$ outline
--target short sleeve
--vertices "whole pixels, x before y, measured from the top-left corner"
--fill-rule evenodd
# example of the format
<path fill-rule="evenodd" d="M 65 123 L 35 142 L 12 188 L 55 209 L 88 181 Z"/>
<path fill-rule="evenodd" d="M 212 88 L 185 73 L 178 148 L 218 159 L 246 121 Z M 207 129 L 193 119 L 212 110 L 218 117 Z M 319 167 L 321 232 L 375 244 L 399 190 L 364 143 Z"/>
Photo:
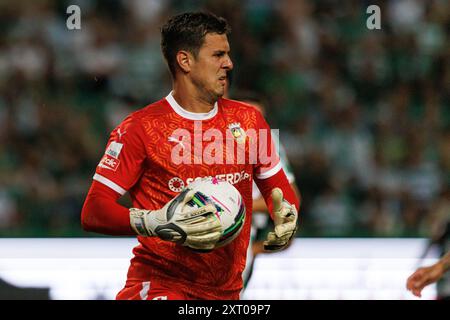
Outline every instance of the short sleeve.
<path fill-rule="evenodd" d="M 143 172 L 144 160 L 146 159 L 146 155 L 144 131 L 139 121 L 131 116 L 129 116 L 118 126 L 112 131 L 104 154 L 97 167 L 93 179 L 102 183 L 122 195 L 128 191 L 138 180 L 141 176 Z"/>
<path fill-rule="evenodd" d="M 257 162 L 254 168 L 254 174 L 257 179 L 266 179 L 271 177 L 277 173 L 281 170 L 282 166 L 278 152 L 276 147 L 280 144 L 274 142 L 271 129 L 260 112 L 257 112 L 257 121 L 256 125 L 257 133 L 258 153 Z M 278 134 L 274 137 L 278 138 Z"/>

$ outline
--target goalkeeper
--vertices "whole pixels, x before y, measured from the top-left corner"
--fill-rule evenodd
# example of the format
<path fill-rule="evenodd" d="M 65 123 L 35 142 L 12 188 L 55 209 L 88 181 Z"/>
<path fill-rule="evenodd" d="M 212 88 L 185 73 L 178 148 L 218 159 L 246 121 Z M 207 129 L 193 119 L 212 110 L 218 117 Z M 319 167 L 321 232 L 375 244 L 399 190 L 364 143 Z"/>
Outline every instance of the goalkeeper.
<path fill-rule="evenodd" d="M 254 179 L 269 208 L 275 225 L 266 242 L 267 250 L 280 250 L 287 247 L 297 228 L 299 201 L 291 187 L 273 145 L 270 129 L 260 112 L 247 104 L 223 98 L 228 72 L 233 68 L 227 36 L 229 29 L 226 20 L 207 13 L 185 13 L 172 17 L 162 28 L 161 48 L 172 76 L 172 90 L 166 97 L 131 114 L 112 131 L 104 154 L 97 167 L 81 213 L 82 227 L 88 231 L 111 235 L 137 235 L 139 243 L 134 249 L 124 288 L 117 294 L 117 299 L 238 299 L 243 286 L 242 279 L 250 233 L 252 202 L 252 180 Z M 229 181 L 240 191 L 247 209 L 246 221 L 238 237 L 225 246 L 214 249 L 222 233 L 220 224 L 215 217 L 215 206 L 207 206 L 196 209 L 186 209 L 185 204 L 194 196 L 188 186 L 189 182 L 201 177 L 215 177 Z M 245 152 L 245 161 L 235 156 L 230 164 L 226 147 L 233 142 L 232 156 L 239 150 Z M 133 208 L 129 209 L 116 202 L 126 193 L 130 195 Z M 197 140 L 206 132 L 220 132 L 211 149 L 211 139 Z M 249 130 L 258 133 L 254 142 L 245 134 Z M 258 145 L 256 161 L 251 146 Z M 259 156 L 267 151 L 266 159 Z M 203 150 L 198 157 L 198 147 Z"/>

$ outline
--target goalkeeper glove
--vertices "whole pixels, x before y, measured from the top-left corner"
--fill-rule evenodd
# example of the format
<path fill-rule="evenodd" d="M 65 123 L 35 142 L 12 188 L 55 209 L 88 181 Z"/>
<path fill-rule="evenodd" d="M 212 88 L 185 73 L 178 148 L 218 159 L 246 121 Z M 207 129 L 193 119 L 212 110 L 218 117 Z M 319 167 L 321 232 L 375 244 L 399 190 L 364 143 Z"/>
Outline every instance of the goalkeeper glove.
<path fill-rule="evenodd" d="M 211 204 L 198 208 L 192 208 L 185 206 L 192 198 L 196 192 L 186 187 L 186 189 L 170 201 L 162 208 L 154 211 L 132 208 L 130 210 L 130 220 L 131 226 L 138 235 L 145 236 L 156 236 L 162 239 L 180 244 L 201 251 L 209 251 L 214 249 L 216 243 L 222 235 L 222 228 L 219 219 L 215 216 L 216 210 L 215 206 Z"/>
<path fill-rule="evenodd" d="M 283 198 L 282 189 L 276 188 L 272 190 L 273 212 L 275 228 L 274 232 L 269 232 L 266 241 L 264 241 L 264 249 L 268 251 L 278 251 L 283 249 L 288 246 L 297 229 L 297 224 L 298 214 L 294 205 L 292 205 Z"/>

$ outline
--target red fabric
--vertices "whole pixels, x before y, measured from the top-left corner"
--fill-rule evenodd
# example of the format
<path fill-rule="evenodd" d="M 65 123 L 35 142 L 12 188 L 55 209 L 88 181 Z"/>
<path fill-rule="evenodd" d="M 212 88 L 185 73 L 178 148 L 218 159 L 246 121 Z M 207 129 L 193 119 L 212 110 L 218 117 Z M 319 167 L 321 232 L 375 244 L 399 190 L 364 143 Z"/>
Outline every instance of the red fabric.
<path fill-rule="evenodd" d="M 144 282 L 137 282 L 134 284 L 125 286 L 117 295 L 116 298 L 118 300 L 198 300 L 203 298 L 191 293 L 186 293 L 186 290 L 181 286 L 179 286 L 175 283 L 162 282 L 152 281 L 148 281 Z M 229 300 L 239 300 L 239 294 L 237 294 L 233 297 L 230 297 Z"/>
<path fill-rule="evenodd" d="M 116 202 L 120 196 L 119 194 L 103 184 L 94 180 L 93 182 L 87 196 L 82 210 L 81 217 L 82 226 L 84 230 L 94 232 L 111 235 L 133 235 L 137 234 L 133 230 L 130 225 L 129 210 Z"/>
<path fill-rule="evenodd" d="M 270 214 L 273 220 L 273 204 L 271 194 L 272 189 L 279 187 L 282 190 L 284 199 L 288 201 L 290 204 L 294 205 L 299 212 L 300 204 L 300 199 L 296 196 L 295 192 L 289 183 L 284 170 L 279 170 L 278 173 L 269 178 L 262 180 L 255 178 L 255 181 L 261 193 L 264 198 L 269 210 Z"/>
<path fill-rule="evenodd" d="M 272 161 L 250 162 L 250 150 L 256 146 L 268 146 L 268 150 L 273 150 L 270 129 L 261 114 L 251 106 L 235 101 L 224 99 L 218 100 L 218 110 L 216 115 L 208 119 L 194 121 L 183 117 L 175 111 L 165 98 L 130 115 L 112 132 L 103 157 L 96 170 L 97 177 L 116 190 L 129 192 L 133 207 L 154 210 L 162 207 L 179 193 L 182 188 L 197 178 L 212 177 L 229 181 L 239 190 L 246 206 L 246 220 L 240 235 L 229 244 L 208 253 L 201 254 L 193 252 L 189 248 L 154 237 L 138 237 L 140 244 L 133 249 L 133 256 L 127 277 L 127 286 L 148 281 L 156 281 L 162 283 L 175 283 L 187 295 L 191 294 L 206 299 L 233 299 L 238 296 L 242 288 L 242 277 L 250 235 L 252 204 L 252 179 L 257 175 L 270 176 L 270 171 L 279 165 L 279 157 L 275 154 L 270 154 Z M 110 234 L 128 234 L 130 230 L 126 209 L 115 203 L 119 195 L 107 194 L 97 188 L 94 183 L 83 210 L 83 220 L 88 230 Z M 204 158 L 201 164 L 195 156 L 197 148 L 202 146 L 203 155 L 218 156 L 226 160 L 230 150 L 215 147 L 216 142 L 224 146 L 232 145 L 235 162 L 229 163 L 207 163 Z M 265 134 L 263 144 L 258 144 L 250 134 L 242 140 L 241 130 L 259 133 L 261 129 Z M 210 132 L 219 132 L 221 136 L 212 136 L 210 140 L 198 136 L 198 129 L 203 136 Z M 244 152 L 246 161 L 239 162 L 239 152 Z M 176 161 L 178 156 L 191 162 Z M 265 179 L 260 185 L 267 184 Z"/>
<path fill-rule="evenodd" d="M 147 281 L 145 282 L 139 282 L 133 285 L 127 286 L 125 287 L 117 294 L 116 299 L 119 300 L 186 300 L 189 298 L 178 288 L 173 286 L 169 287 L 166 285 L 153 281 Z"/>

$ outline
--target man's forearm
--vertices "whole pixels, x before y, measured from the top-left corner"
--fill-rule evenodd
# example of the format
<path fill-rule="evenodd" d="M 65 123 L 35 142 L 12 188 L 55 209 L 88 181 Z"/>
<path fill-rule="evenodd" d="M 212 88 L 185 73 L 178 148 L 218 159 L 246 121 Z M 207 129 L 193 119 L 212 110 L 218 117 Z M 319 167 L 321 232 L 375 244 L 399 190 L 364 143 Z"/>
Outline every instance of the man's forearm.
<path fill-rule="evenodd" d="M 450 252 L 447 252 L 439 261 L 440 264 L 442 265 L 444 272 L 448 271 L 450 268 Z"/>
<path fill-rule="evenodd" d="M 82 228 L 86 231 L 110 235 L 121 235 L 125 236 L 132 235 L 136 235 L 130 224 L 129 209 L 117 203 L 119 196 L 115 194 L 115 192 L 99 182 L 94 181 L 88 193 L 82 211 L 81 218 Z"/>
<path fill-rule="evenodd" d="M 254 200 L 253 201 L 253 212 L 260 212 L 269 213 L 269 211 L 264 198 L 265 197 L 261 196 L 260 197 Z M 300 193 L 295 183 L 296 182 L 293 182 L 290 184 L 297 198 L 300 198 Z"/>

